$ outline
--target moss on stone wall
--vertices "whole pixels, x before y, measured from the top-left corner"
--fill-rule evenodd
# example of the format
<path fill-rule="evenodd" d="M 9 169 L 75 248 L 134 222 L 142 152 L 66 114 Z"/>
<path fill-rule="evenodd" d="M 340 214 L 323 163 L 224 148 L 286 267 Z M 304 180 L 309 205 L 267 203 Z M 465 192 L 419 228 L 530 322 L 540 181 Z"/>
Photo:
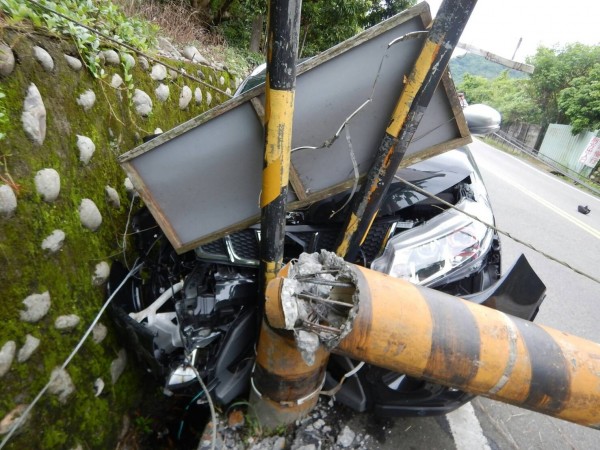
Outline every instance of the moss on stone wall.
<path fill-rule="evenodd" d="M 134 86 L 148 93 L 153 101 L 153 111 L 147 119 L 137 115 L 129 104 L 126 88 L 115 89 L 109 83 L 115 72 L 124 77 L 123 66 L 106 66 L 107 77 L 95 80 L 85 69 L 77 72 L 68 66 L 63 55 L 79 56 L 69 41 L 29 31 L 25 32 L 4 28 L 0 32 L 0 39 L 11 47 L 18 64 L 11 75 L 0 78 L 0 89 L 7 95 L 2 101 L 10 119 L 3 130 L 7 137 L 0 142 L 0 184 L 11 184 L 17 196 L 18 206 L 12 218 L 0 217 L 0 348 L 11 339 L 21 348 L 28 333 L 40 339 L 41 345 L 28 361 L 20 363 L 14 360 L 10 369 L 0 380 L 0 420 L 18 405 L 30 403 L 49 378 L 52 369 L 62 364 L 98 312 L 105 298 L 105 287 L 92 284 L 92 278 L 97 262 L 123 259 L 123 237 L 130 204 L 124 185 L 125 174 L 115 161 L 117 156 L 141 143 L 141 136 L 152 134 L 157 126 L 165 131 L 207 110 L 206 93 L 211 92 L 213 106 L 225 100 L 226 96 L 181 76 L 161 81 L 170 87 L 170 98 L 164 103 L 157 101 L 154 91 L 159 84 L 138 63 L 132 70 Z M 55 395 L 46 394 L 34 409 L 28 423 L 10 442 L 7 448 L 99 448 L 113 448 L 125 414 L 139 398 L 142 388 L 134 364 L 130 364 L 115 385 L 111 384 L 110 365 L 122 346 L 111 333 L 99 344 L 88 339 L 67 369 L 77 390 L 62 405 Z M 21 121 L 24 99 L 31 82 L 38 86 L 47 112 L 47 134 L 42 145 L 34 144 L 25 134 Z M 23 300 L 32 293 L 50 292 L 52 304 L 49 313 L 37 323 L 22 322 L 19 318 Z M 234 90 L 235 79 L 227 72 L 186 62 L 169 62 L 222 89 Z M 37 192 L 34 182 L 35 173 L 44 168 L 56 169 L 62 179 L 59 198 L 51 203 L 45 202 Z M 78 208 L 83 198 L 94 200 L 102 215 L 103 221 L 96 233 L 84 228 L 79 221 Z M 64 230 L 66 237 L 62 249 L 53 255 L 41 249 L 41 242 L 56 229 Z M 193 99 L 186 110 L 179 110 L 179 95 L 184 85 L 202 90 L 204 100 L 199 105 Z M 95 144 L 96 150 L 88 165 L 79 162 L 77 135 L 88 136 Z M 57 316 L 76 313 L 82 320 L 74 330 L 63 333 L 54 327 Z M 55 69 L 51 72 L 46 72 L 32 54 L 34 44 L 46 49 L 54 59 Z M 77 102 L 78 95 L 89 89 L 94 90 L 97 101 L 87 113 Z M 118 191 L 121 201 L 120 209 L 116 209 L 105 200 L 105 188 L 108 184 Z M 99 376 L 107 384 L 101 396 L 95 397 L 93 383 Z M 110 326 L 108 317 L 103 317 L 102 322 Z"/>

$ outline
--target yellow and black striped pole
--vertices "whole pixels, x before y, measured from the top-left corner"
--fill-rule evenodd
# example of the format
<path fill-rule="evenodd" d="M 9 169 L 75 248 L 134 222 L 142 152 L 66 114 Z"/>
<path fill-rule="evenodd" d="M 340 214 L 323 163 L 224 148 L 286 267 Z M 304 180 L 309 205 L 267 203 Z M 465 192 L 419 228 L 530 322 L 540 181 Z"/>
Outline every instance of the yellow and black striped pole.
<path fill-rule="evenodd" d="M 261 199 L 261 278 L 263 290 L 270 279 L 274 278 L 282 265 L 285 231 L 285 207 L 288 187 L 292 136 L 292 123 L 294 108 L 294 97 L 301 0 L 270 0 L 269 9 L 265 114 L 265 128 L 266 132 Z"/>
<path fill-rule="evenodd" d="M 345 327 L 352 330 L 340 340 L 332 351 L 394 371 L 491 398 L 600 430 L 600 344 L 505 314 L 496 310 L 460 299 L 361 267 L 345 263 L 345 280 L 351 273 L 354 287 L 347 290 L 346 297 L 358 296 L 354 312 Z M 271 282 L 267 291 L 266 316 L 272 326 L 285 326 L 286 319 L 281 300 L 285 279 L 281 276 Z M 310 274 L 303 272 L 304 279 Z"/>
<path fill-rule="evenodd" d="M 353 204 L 345 225 L 345 229 L 335 252 L 349 261 L 355 261 L 360 246 L 366 237 L 379 209 L 382 200 L 388 189 L 441 78 L 447 66 L 453 51 L 478 0 L 444 0 L 441 5 L 423 45 L 421 52 L 410 74 L 406 79 L 404 88 L 391 117 L 373 163 L 362 186 L 359 194 Z"/>

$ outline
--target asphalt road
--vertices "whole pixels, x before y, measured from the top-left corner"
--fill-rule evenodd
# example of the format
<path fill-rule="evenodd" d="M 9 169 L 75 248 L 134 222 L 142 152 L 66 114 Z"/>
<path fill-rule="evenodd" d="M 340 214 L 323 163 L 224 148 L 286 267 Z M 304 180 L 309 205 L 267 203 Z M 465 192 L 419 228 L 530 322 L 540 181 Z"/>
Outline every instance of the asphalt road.
<path fill-rule="evenodd" d="M 600 200 L 514 157 L 493 148 L 480 141 L 475 141 L 470 147 L 482 173 L 495 213 L 498 227 L 534 247 L 600 280 Z M 522 409 L 483 398 L 479 398 L 450 415 L 433 418 L 403 418 L 383 420 L 364 415 L 357 415 L 349 421 L 350 426 L 368 432 L 374 439 L 368 448 L 379 449 L 451 449 L 464 450 L 487 449 L 574 449 L 583 450 L 600 448 L 600 432 Z M 577 273 L 502 235 L 503 259 L 503 270 L 507 269 L 521 253 L 525 254 L 532 266 L 547 286 L 547 296 L 535 321 L 600 343 L 600 284 Z M 577 212 L 577 205 L 588 205 L 592 212 L 586 216 Z"/>
<path fill-rule="evenodd" d="M 600 199 L 591 196 L 572 186 L 513 157 L 477 141 L 470 146 L 481 171 L 493 205 L 498 227 L 544 252 L 600 280 Z M 547 287 L 547 296 L 535 321 L 600 343 L 600 284 L 582 276 L 503 236 L 503 267 L 508 267 L 520 253 L 524 253 Z M 474 401 L 473 405 L 484 432 L 490 443 L 498 443 L 498 448 L 533 449 L 599 449 L 600 432 L 500 403 L 481 398 Z M 586 216 L 577 211 L 577 205 L 588 205 L 592 212 Z"/>

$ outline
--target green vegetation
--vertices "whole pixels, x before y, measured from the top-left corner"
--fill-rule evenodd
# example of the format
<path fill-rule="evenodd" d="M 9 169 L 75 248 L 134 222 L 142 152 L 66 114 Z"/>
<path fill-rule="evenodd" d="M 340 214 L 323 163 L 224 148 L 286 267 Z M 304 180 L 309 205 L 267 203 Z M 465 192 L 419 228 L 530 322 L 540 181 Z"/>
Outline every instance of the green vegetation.
<path fill-rule="evenodd" d="M 470 103 L 485 103 L 499 110 L 502 114 L 504 123 L 524 122 L 538 123 L 545 127 L 550 123 L 568 124 L 573 126 L 573 133 L 597 130 L 600 126 L 600 62 L 600 45 L 590 46 L 580 44 L 570 44 L 562 48 L 552 48 L 540 47 L 534 56 L 528 59 L 528 63 L 535 65 L 535 71 L 529 78 L 512 79 L 506 70 L 491 80 L 477 73 L 464 74 L 463 81 L 456 87 L 463 92 Z"/>
<path fill-rule="evenodd" d="M 62 0 L 58 2 L 39 0 L 38 3 L 73 20 L 71 21 L 38 6 L 34 3 L 21 0 L 0 0 L 0 11 L 6 12 L 8 25 L 17 25 L 29 20 L 35 27 L 44 29 L 57 36 L 63 35 L 73 39 L 84 63 L 95 77 L 100 77 L 104 74 L 98 53 L 101 45 L 109 45 L 106 40 L 102 41 L 101 37 L 85 28 L 73 22 L 77 22 L 104 33 L 119 42 L 123 42 L 143 51 L 153 45 L 158 31 L 156 27 L 149 22 L 130 17 L 126 17 L 116 5 L 107 0 Z"/>
<path fill-rule="evenodd" d="M 501 75 L 502 73 L 506 72 L 509 79 L 525 79 L 529 75 L 512 69 L 507 71 L 506 67 L 494 62 L 487 60 L 482 56 L 469 53 L 465 53 L 464 55 L 452 58 L 449 64 L 451 73 L 455 83 L 458 85 L 463 82 L 465 75 L 479 76 L 491 80 Z"/>
<path fill-rule="evenodd" d="M 150 134 L 158 127 L 167 130 L 205 111 L 209 105 L 192 102 L 185 111 L 178 108 L 179 93 L 184 85 L 211 93 L 214 105 L 226 100 L 225 95 L 180 76 L 165 80 L 172 93 L 166 103 L 155 102 L 152 114 L 146 118 L 139 117 L 128 102 L 133 86 L 152 94 L 157 85 L 139 64 L 132 67 L 123 61 L 121 66 L 98 65 L 95 69 L 88 64 L 89 71 L 74 71 L 66 64 L 63 55 L 80 56 L 113 47 L 102 40 L 85 42 L 78 37 L 70 40 L 66 26 L 51 31 L 43 26 L 50 18 L 18 2 L 0 0 L 0 37 L 12 50 L 18 62 L 13 74 L 0 78 L 0 132 L 2 136 L 0 151 L 0 183 L 10 185 L 17 196 L 17 211 L 12 218 L 0 218 L 0 306 L 0 346 L 12 339 L 20 349 L 28 333 L 41 339 L 41 346 L 26 363 L 14 362 L 0 383 L 0 419 L 20 404 L 29 403 L 46 383 L 53 368 L 62 364 L 98 311 L 105 298 L 105 288 L 92 285 L 92 275 L 97 262 L 125 258 L 122 245 L 129 203 L 123 182 L 125 174 L 116 162 L 116 156 L 140 144 L 142 136 Z M 93 449 L 113 448 L 122 423 L 122 416 L 138 402 L 145 389 L 133 359 L 115 386 L 111 385 L 110 364 L 122 346 L 111 332 L 103 343 L 86 342 L 67 369 L 77 389 L 64 406 L 54 396 L 47 393 L 36 406 L 26 428 L 9 442 L 7 449 L 34 448 L 46 449 L 83 447 Z M 42 146 L 30 142 L 21 125 L 24 97 L 31 82 L 37 86 L 43 98 L 47 116 L 46 138 Z M 37 323 L 24 323 L 19 318 L 22 302 L 29 294 L 50 291 L 52 304 L 49 314 Z M 42 168 L 54 168 L 61 175 L 61 192 L 56 202 L 46 203 L 36 192 L 34 176 Z M 235 88 L 229 71 L 171 60 L 171 65 L 195 74 L 221 89 Z M 70 1 L 71 9 L 80 15 L 78 19 L 93 23 L 101 17 L 108 28 L 111 5 L 104 1 L 99 3 Z M 83 198 L 92 199 L 101 211 L 104 222 L 96 233 L 81 226 L 77 209 Z M 77 135 L 89 136 L 97 147 L 89 165 L 81 165 L 76 145 Z M 66 237 L 62 250 L 54 254 L 43 253 L 40 243 L 56 229 L 64 230 Z M 53 326 L 57 316 L 73 313 L 81 317 L 81 323 L 73 332 L 62 333 Z M 56 62 L 52 74 L 41 69 L 33 54 L 32 45 L 42 46 Z M 97 100 L 93 108 L 86 113 L 76 101 L 85 90 L 94 90 Z M 122 205 L 117 210 L 106 202 L 104 189 L 108 184 L 119 192 Z M 106 384 L 103 395 L 95 398 L 93 384 L 99 376 Z M 127 83 L 115 90 L 107 80 L 118 73 Z M 122 23 L 118 27 L 125 41 L 129 27 Z M 150 37 L 139 31 L 138 42 L 150 42 Z M 109 317 L 103 317 L 102 322 L 110 327 Z M 92 17 L 82 19 L 83 10 Z M 217 81 L 222 77 L 226 80 L 223 86 Z M 18 8 L 13 16 L 8 8 Z M 116 26 L 108 32 L 115 35 Z"/>

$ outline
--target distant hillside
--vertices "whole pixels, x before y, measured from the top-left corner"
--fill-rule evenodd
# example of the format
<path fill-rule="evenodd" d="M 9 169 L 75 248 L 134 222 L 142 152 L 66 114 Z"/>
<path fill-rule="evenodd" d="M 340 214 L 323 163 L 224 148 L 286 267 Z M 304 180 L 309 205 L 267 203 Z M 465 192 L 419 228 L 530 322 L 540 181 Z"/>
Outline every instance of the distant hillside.
<path fill-rule="evenodd" d="M 455 57 L 450 60 L 450 68 L 452 76 L 456 85 L 460 84 L 462 81 L 465 73 L 484 77 L 490 79 L 496 78 L 502 71 L 506 70 L 506 67 L 496 63 L 487 60 L 481 56 L 467 53 L 460 57 Z M 528 74 L 510 69 L 509 74 L 510 77 L 519 78 L 526 78 Z"/>

